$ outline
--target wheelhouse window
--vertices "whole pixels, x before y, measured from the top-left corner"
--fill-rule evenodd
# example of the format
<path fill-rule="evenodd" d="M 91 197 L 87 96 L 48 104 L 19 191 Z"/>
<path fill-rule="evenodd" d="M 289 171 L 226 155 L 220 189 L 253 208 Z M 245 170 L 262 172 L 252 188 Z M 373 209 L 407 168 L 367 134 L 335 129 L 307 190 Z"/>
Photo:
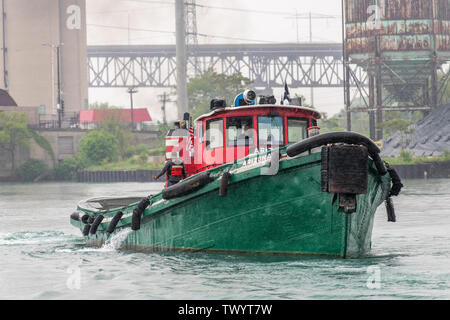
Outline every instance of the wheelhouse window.
<path fill-rule="evenodd" d="M 198 135 L 199 143 L 202 144 L 204 140 L 203 126 L 201 123 L 198 127 Z"/>
<path fill-rule="evenodd" d="M 271 146 L 279 146 L 284 144 L 284 133 L 283 118 L 279 117 L 258 117 L 258 134 L 259 146 L 262 147 L 270 145 Z"/>
<path fill-rule="evenodd" d="M 223 147 L 223 120 L 221 119 L 214 119 L 206 122 L 206 146 L 208 149 L 221 148 Z"/>
<path fill-rule="evenodd" d="M 287 118 L 288 126 L 288 143 L 295 143 L 299 141 L 307 138 L 308 119 L 291 118 Z"/>
<path fill-rule="evenodd" d="M 253 121 L 252 117 L 230 117 L 226 119 L 227 144 L 228 147 L 239 146 L 254 146 L 254 138 Z"/>

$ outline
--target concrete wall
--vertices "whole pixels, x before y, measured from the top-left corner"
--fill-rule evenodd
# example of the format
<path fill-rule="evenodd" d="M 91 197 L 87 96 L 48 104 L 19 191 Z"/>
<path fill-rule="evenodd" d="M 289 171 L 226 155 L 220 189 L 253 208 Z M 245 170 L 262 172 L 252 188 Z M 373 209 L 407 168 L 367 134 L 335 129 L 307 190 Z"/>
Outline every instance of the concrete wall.
<path fill-rule="evenodd" d="M 65 102 L 65 113 L 77 112 L 84 108 L 87 103 L 88 96 L 86 26 L 86 9 L 85 0 L 6 0 L 0 0 L 0 10 L 4 1 L 5 19 L 0 14 L 0 45 L 5 47 L 0 56 L 0 87 L 7 90 L 20 106 L 45 106 L 45 114 L 41 120 L 55 120 L 57 116 L 58 79 L 57 66 L 57 46 L 60 46 L 61 76 L 61 82 L 62 98 Z M 4 75 L 5 69 L 7 71 L 6 82 Z"/>
<path fill-rule="evenodd" d="M 7 113 L 15 111 L 18 112 L 23 112 L 27 114 L 28 120 L 28 124 L 31 126 L 38 126 L 40 117 L 39 112 L 40 107 L 21 107 L 23 106 L 15 107 L 4 107 L 0 106 L 0 112 L 7 112 Z"/>

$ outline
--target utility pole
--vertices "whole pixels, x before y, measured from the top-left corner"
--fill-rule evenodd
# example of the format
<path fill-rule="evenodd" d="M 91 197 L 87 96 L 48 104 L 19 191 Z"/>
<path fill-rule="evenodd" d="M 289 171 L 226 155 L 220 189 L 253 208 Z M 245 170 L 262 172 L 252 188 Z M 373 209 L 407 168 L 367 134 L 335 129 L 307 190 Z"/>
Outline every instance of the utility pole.
<path fill-rule="evenodd" d="M 162 104 L 161 111 L 162 109 L 163 115 L 163 123 L 166 124 L 167 124 L 166 111 L 166 104 L 167 102 L 171 102 L 173 101 L 169 100 L 166 92 L 164 92 L 163 95 L 159 95 L 159 100 Z"/>
<path fill-rule="evenodd" d="M 309 12 L 309 24 L 310 38 L 309 40 L 312 44 L 312 14 L 313 13 Z"/>
<path fill-rule="evenodd" d="M 299 28 L 299 20 L 301 19 L 305 19 L 309 20 L 309 41 L 311 44 L 313 40 L 312 21 L 314 19 L 326 19 L 335 18 L 335 16 L 326 15 L 318 14 L 314 14 L 315 16 L 314 17 L 312 12 L 309 12 L 307 15 L 303 14 L 299 14 L 297 8 L 295 11 L 295 15 L 293 15 L 286 18 L 291 19 L 295 19 L 296 21 L 296 25 L 297 43 L 300 43 Z M 314 105 L 314 87 L 316 78 L 315 74 L 315 70 L 312 66 L 311 69 L 311 78 L 312 76 L 310 89 L 311 95 L 311 105 Z M 311 61 L 311 65 L 313 66 L 314 62 L 315 61 Z"/>
<path fill-rule="evenodd" d="M 60 46 L 56 46 L 57 58 L 57 100 L 58 120 L 58 127 L 61 128 L 62 126 L 62 118 L 63 114 L 61 94 L 61 86 L 60 57 Z"/>
<path fill-rule="evenodd" d="M 64 111 L 64 102 L 62 98 L 61 79 L 61 46 L 65 44 L 61 44 L 57 45 L 46 43 L 42 44 L 42 46 L 50 47 L 52 51 L 51 52 L 52 80 L 52 105 L 54 102 L 54 96 L 55 98 L 54 89 L 54 53 L 56 50 L 56 67 L 57 81 L 56 79 L 57 91 L 56 95 L 57 97 L 56 105 L 58 120 L 58 127 L 61 128 L 62 126 L 62 119 Z"/>
<path fill-rule="evenodd" d="M 185 8 L 184 0 L 175 0 L 176 22 L 176 50 L 177 72 L 177 79 L 178 111 L 178 119 L 183 119 L 184 113 L 188 112 L 187 85 L 187 65 L 186 42 L 186 31 Z"/>
<path fill-rule="evenodd" d="M 343 71 L 344 93 L 344 99 L 345 107 L 347 122 L 347 131 L 351 131 L 352 125 L 351 120 L 352 120 L 351 116 L 351 112 L 350 87 L 350 78 L 349 59 L 345 39 L 345 22 L 346 24 L 345 17 L 345 5 L 344 0 L 341 0 L 342 20 L 342 40 L 343 62 Z"/>
<path fill-rule="evenodd" d="M 137 93 L 139 91 L 134 88 L 129 88 L 127 92 L 130 94 L 130 98 L 131 112 L 131 129 L 133 130 L 135 129 L 134 122 L 134 110 L 133 112 L 134 107 L 133 98 L 133 94 Z"/>
<path fill-rule="evenodd" d="M 6 36 L 6 19 L 7 17 L 5 9 L 5 0 L 2 0 L 2 32 L 3 36 L 2 38 L 3 42 L 2 46 L 3 60 L 3 76 L 4 86 L 6 91 L 9 91 L 8 75 L 7 62 L 7 57 Z"/>

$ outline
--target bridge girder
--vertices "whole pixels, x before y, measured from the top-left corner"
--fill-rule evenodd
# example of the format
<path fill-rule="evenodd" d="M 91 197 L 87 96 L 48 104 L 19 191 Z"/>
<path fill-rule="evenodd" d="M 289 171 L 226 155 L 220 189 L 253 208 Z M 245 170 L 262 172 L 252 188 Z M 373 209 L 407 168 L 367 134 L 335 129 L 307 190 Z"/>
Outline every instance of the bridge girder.
<path fill-rule="evenodd" d="M 342 45 L 337 43 L 310 43 L 306 44 L 261 44 L 215 45 L 200 45 L 195 49 L 196 59 L 188 59 L 188 73 L 191 77 L 212 67 L 216 72 L 229 75 L 239 73 L 253 81 L 253 86 L 260 88 L 272 88 L 283 87 L 286 81 L 291 88 L 330 88 L 343 87 Z M 164 88 L 176 86 L 176 49 L 174 45 L 145 45 L 141 46 L 88 46 L 89 86 L 96 88 L 110 88 L 143 87 Z M 352 86 L 366 83 L 366 74 L 361 67 L 353 65 L 353 72 L 356 76 L 351 82 Z"/>

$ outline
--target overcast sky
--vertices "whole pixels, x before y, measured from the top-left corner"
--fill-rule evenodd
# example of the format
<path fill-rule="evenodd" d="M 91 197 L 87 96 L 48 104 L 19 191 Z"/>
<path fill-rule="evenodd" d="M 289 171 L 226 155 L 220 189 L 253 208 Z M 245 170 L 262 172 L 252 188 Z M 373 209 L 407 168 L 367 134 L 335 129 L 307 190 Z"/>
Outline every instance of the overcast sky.
<path fill-rule="evenodd" d="M 310 41 L 309 19 L 293 19 L 294 14 L 305 16 L 311 12 L 313 16 L 312 30 L 314 42 L 341 42 L 341 1 L 331 0 L 197 0 L 197 5 L 204 5 L 215 8 L 197 7 L 197 21 L 198 33 L 207 36 L 198 36 L 199 43 L 224 43 L 305 42 Z M 113 44 L 175 44 L 175 35 L 174 0 L 87 0 L 88 45 Z M 343 89 L 315 89 L 315 103 L 319 111 L 326 112 L 330 115 L 339 112 L 343 107 Z M 129 97 L 123 89 L 90 89 L 90 102 L 102 102 L 129 107 Z M 137 107 L 148 107 L 154 119 L 161 120 L 162 116 L 157 96 L 165 90 L 156 89 L 141 89 L 135 97 Z M 311 89 L 294 89 L 291 93 L 301 93 L 309 100 Z M 168 114 L 170 121 L 176 114 L 174 108 Z M 137 31 L 132 29 L 144 29 L 153 31 Z M 228 10 L 239 8 L 243 11 Z"/>

